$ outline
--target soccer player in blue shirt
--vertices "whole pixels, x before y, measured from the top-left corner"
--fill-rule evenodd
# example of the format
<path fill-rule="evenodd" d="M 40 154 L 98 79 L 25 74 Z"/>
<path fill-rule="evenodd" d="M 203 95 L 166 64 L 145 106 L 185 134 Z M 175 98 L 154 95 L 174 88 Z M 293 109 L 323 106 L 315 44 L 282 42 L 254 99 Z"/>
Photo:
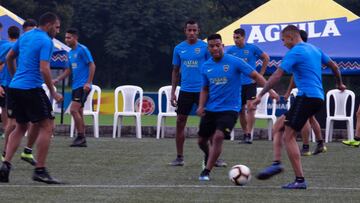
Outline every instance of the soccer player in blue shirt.
<path fill-rule="evenodd" d="M 4 161 L 6 152 L 6 148 L 8 141 L 8 136 L 10 133 L 15 127 L 15 122 L 12 116 L 8 118 L 7 112 L 8 94 L 7 92 L 8 86 L 11 80 L 11 76 L 10 76 L 6 62 L 6 56 L 19 37 L 20 33 L 20 29 L 19 28 L 15 26 L 11 26 L 8 30 L 8 37 L 9 41 L 0 45 L 0 65 L 2 66 L 1 71 L 1 75 L 0 98 L 0 105 L 2 109 L 1 119 L 3 124 L 5 138 L 4 141 L 4 146 L 2 156 L 2 161 Z"/>
<path fill-rule="evenodd" d="M 190 20 L 185 23 L 184 32 L 186 36 L 186 40 L 177 45 L 174 49 L 173 56 L 172 84 L 171 97 L 171 104 L 175 107 L 177 107 L 176 138 L 176 143 L 177 155 L 176 159 L 171 162 L 170 165 L 175 166 L 184 166 L 184 160 L 183 151 L 185 139 L 184 131 L 188 116 L 190 113 L 194 104 L 198 105 L 202 80 L 200 70 L 203 63 L 210 57 L 207 48 L 207 44 L 203 41 L 198 39 L 198 37 L 200 30 L 198 23 L 192 20 Z M 179 98 L 176 98 L 175 91 L 178 84 L 181 75 L 181 85 L 179 96 Z M 220 167 L 227 165 L 223 160 L 219 159 L 216 165 Z"/>
<path fill-rule="evenodd" d="M 73 76 L 72 81 L 72 101 L 70 107 L 70 111 L 73 118 L 75 122 L 75 126 L 77 131 L 77 137 L 73 141 L 73 143 L 69 146 L 74 147 L 87 147 L 85 136 L 85 127 L 83 115 L 83 108 L 86 101 L 87 97 L 90 92 L 92 83 L 94 76 L 96 67 L 93 59 L 90 52 L 87 47 L 83 45 L 78 42 L 78 30 L 74 28 L 66 30 L 65 40 L 66 44 L 72 49 L 69 53 L 69 61 L 71 69 L 67 69 L 57 78 L 52 82 L 56 83 L 66 77 L 72 72 Z"/>
<path fill-rule="evenodd" d="M 24 33 L 33 29 L 37 27 L 37 24 L 36 20 L 32 19 L 27 19 L 23 24 L 22 26 L 23 30 Z"/>
<path fill-rule="evenodd" d="M 32 148 L 34 144 L 36 141 L 38 134 L 38 125 L 29 123 L 28 128 L 27 144 L 26 146 L 21 154 L 21 160 L 23 160 L 31 164 L 32 165 L 36 165 L 36 161 L 32 153 Z M 4 150 L 2 154 L 2 160 L 5 160 L 6 148 L 8 137 L 13 130 L 15 129 L 16 123 L 14 116 L 9 117 L 5 114 L 1 115 L 9 118 L 5 119 L 7 120 L 5 129 L 4 133 L 5 137 L 4 146 Z M 23 29 L 24 33 L 28 31 L 29 31 L 37 26 L 37 22 L 36 21 L 32 19 L 27 19 L 23 24 Z M 4 70 L 5 78 L 3 81 L 6 91 L 12 77 L 9 73 L 6 66 Z M 1 54 L 3 54 L 4 60 L 5 62 L 5 57 L 6 55 L 10 50 L 13 44 L 14 44 L 18 37 L 17 36 L 16 40 L 12 40 L 11 45 L 7 45 L 7 47 L 2 49 L 0 47 L 0 50 L 5 51 Z M 7 110 L 7 104 L 12 103 L 11 98 L 8 97 L 8 93 L 7 96 L 5 105 Z M 11 28 L 14 29 L 18 29 L 17 27 L 15 28 Z M 10 36 L 9 34 L 9 38 L 11 38 Z M 2 112 L 6 112 L 8 111 L 4 111 Z"/>
<path fill-rule="evenodd" d="M 204 152 L 205 158 L 205 167 L 199 177 L 199 181 L 206 181 L 210 180 L 210 172 L 215 164 L 222 151 L 222 144 L 225 136 L 229 136 L 236 122 L 241 106 L 240 88 L 241 86 L 241 75 L 244 74 L 255 80 L 260 86 L 264 85 L 266 81 L 261 74 L 256 71 L 248 64 L 243 60 L 237 57 L 228 54 L 224 54 L 224 47 L 220 34 L 213 34 L 208 37 L 208 49 L 212 57 L 202 65 L 202 73 L 203 81 L 197 113 L 201 118 L 198 135 L 199 135 L 198 142 L 200 149 Z"/>
<path fill-rule="evenodd" d="M 293 168 L 295 175 L 295 181 L 283 186 L 284 189 L 306 189 L 307 185 L 304 176 L 301 162 L 300 151 L 296 141 L 296 132 L 301 130 L 308 119 L 315 114 L 322 108 L 324 101 L 324 93 L 322 85 L 321 66 L 324 64 L 331 68 L 336 78 L 337 88 L 344 91 L 346 87 L 342 82 L 341 75 L 337 66 L 329 57 L 316 47 L 308 43 L 304 43 L 301 38 L 299 29 L 293 25 L 289 25 L 282 30 L 281 37 L 285 46 L 290 49 L 286 54 L 277 70 L 272 75 L 267 82 L 261 92 L 253 102 L 251 106 L 259 103 L 262 96 L 279 81 L 284 72 L 292 73 L 294 77 L 294 81 L 299 91 L 294 103 L 284 117 L 282 115 L 277 123 L 280 125 L 280 134 L 273 136 L 279 138 L 283 137 L 287 153 Z M 271 166 L 263 170 L 258 176 L 259 179 L 266 179 L 282 171 L 280 160 L 275 160 Z M 280 144 L 278 147 L 274 146 L 274 153 L 281 146 Z"/>
<path fill-rule="evenodd" d="M 1 39 L 1 34 L 3 27 L 3 25 L 0 21 L 0 45 L 3 43 L 7 42 L 6 41 Z"/>
<path fill-rule="evenodd" d="M 260 75 L 264 75 L 266 69 L 269 62 L 269 56 L 254 44 L 250 44 L 245 42 L 245 29 L 239 28 L 234 30 L 233 37 L 235 44 L 228 49 L 226 53 L 233 55 L 242 59 L 246 62 L 256 70 L 256 62 L 258 59 L 262 60 L 262 67 L 260 71 Z M 255 120 L 255 109 L 248 108 L 250 101 L 256 98 L 257 90 L 256 82 L 246 75 L 242 75 L 241 99 L 242 103 L 242 108 L 239 115 L 240 124 L 243 130 L 244 134 L 242 143 L 248 144 L 252 144 L 251 136 L 251 132 L 254 126 Z"/>
<path fill-rule="evenodd" d="M 9 86 L 9 95 L 13 103 L 8 106 L 8 114 L 14 116 L 16 120 L 16 126 L 10 135 L 6 151 L 5 160 L 0 168 L 0 182 L 9 182 L 9 175 L 11 168 L 10 162 L 18 147 L 22 138 L 26 131 L 28 122 L 37 123 L 39 127 L 39 134 L 37 140 L 37 156 L 38 160 L 36 164 L 32 178 L 35 181 L 43 182 L 49 184 L 59 184 L 59 181 L 51 177 L 45 166 L 46 159 L 48 152 L 54 125 L 54 115 L 50 101 L 41 86 L 44 80 L 53 98 L 57 101 L 61 101 L 63 97 L 55 91 L 51 80 L 50 61 L 54 46 L 52 40 L 59 31 L 60 27 L 60 19 L 54 14 L 49 12 L 44 14 L 40 17 L 38 29 L 34 29 L 24 34 L 20 38 L 14 45 L 8 54 L 6 59 L 10 73 L 14 76 Z M 15 73 L 15 61 L 17 57 L 18 63 Z"/>
<path fill-rule="evenodd" d="M 0 21 L 0 45 L 6 42 L 6 41 L 1 39 L 1 34 L 3 27 L 2 23 Z M 0 65 L 1 68 L 3 65 Z"/>
<path fill-rule="evenodd" d="M 314 115 L 308 119 L 308 121 L 304 126 L 301 131 L 301 135 L 303 140 L 303 143 L 301 151 L 301 155 L 304 156 L 316 155 L 320 153 L 328 151 L 324 143 L 321 133 L 321 129 L 320 125 L 316 119 Z M 309 141 L 309 136 L 311 135 L 312 131 L 314 132 L 317 144 L 315 150 L 312 152 L 310 152 Z M 292 89 L 296 87 L 293 81 L 293 77 L 291 77 L 289 86 L 287 91 L 284 96 L 284 100 L 288 100 Z M 302 30 L 300 30 L 300 36 L 303 42 L 307 42 L 308 36 L 306 31 Z M 277 130 L 279 129 L 274 129 Z"/>

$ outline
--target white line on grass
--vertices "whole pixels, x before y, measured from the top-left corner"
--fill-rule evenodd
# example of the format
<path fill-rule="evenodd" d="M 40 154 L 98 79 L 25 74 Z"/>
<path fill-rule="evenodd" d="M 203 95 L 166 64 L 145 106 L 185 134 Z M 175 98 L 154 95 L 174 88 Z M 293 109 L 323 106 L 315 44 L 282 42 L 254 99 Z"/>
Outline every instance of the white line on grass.
<path fill-rule="evenodd" d="M 140 188 L 138 189 L 145 188 L 180 188 L 231 188 L 254 189 L 281 189 L 281 187 L 279 186 L 234 186 L 212 185 L 73 185 L 69 184 L 69 185 L 65 184 L 59 185 L 10 185 L 0 184 L 0 188 L 95 188 L 97 189 L 102 188 L 107 189 L 107 188 L 111 189 L 113 188 L 117 189 L 128 188 Z M 360 191 L 360 188 L 344 187 L 309 187 L 308 190 L 322 190 L 343 191 Z"/>

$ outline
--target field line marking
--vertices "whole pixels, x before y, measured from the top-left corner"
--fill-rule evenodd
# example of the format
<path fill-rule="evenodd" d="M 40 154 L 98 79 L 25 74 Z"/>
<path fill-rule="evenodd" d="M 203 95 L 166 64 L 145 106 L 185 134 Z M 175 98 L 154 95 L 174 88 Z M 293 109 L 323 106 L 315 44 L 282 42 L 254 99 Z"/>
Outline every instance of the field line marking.
<path fill-rule="evenodd" d="M 69 185 L 65 184 L 61 185 L 10 185 L 0 184 L 0 188 L 106 188 L 104 189 L 111 188 L 120 188 L 118 189 L 125 188 L 179 188 L 230 188 L 253 189 L 281 189 L 281 187 L 279 186 L 239 186 L 231 185 L 233 186 L 215 185 L 80 185 L 73 185 L 69 184 Z M 340 190 L 345 191 L 349 190 L 350 191 L 360 191 L 360 188 L 354 187 L 309 187 L 308 190 L 329 190 L 336 191 Z"/>

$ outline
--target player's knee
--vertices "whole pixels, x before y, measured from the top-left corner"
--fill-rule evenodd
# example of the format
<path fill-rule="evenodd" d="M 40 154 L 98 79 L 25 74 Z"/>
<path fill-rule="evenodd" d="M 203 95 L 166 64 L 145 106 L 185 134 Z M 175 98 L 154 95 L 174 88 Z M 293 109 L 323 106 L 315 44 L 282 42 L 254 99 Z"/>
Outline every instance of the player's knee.
<path fill-rule="evenodd" d="M 71 108 L 70 110 L 70 114 L 73 115 L 75 115 L 79 113 L 79 109 L 75 108 Z"/>
<path fill-rule="evenodd" d="M 224 138 L 224 133 L 218 130 L 217 130 L 214 135 L 213 140 L 215 142 L 222 142 Z"/>
<path fill-rule="evenodd" d="M 187 119 L 187 116 L 180 115 L 178 116 L 177 117 L 177 124 L 181 124 L 179 125 L 184 124 L 185 124 Z"/>

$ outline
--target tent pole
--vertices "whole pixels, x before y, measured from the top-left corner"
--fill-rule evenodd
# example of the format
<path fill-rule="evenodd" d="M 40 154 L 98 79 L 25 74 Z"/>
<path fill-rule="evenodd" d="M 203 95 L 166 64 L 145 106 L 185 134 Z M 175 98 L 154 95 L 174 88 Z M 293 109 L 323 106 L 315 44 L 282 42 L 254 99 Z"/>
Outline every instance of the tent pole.
<path fill-rule="evenodd" d="M 64 99 L 61 103 L 61 117 L 60 124 L 63 124 L 64 110 Z M 65 87 L 64 89 L 65 83 L 65 79 L 63 79 L 62 82 L 62 94 L 64 97 L 65 89 L 64 91 Z"/>

